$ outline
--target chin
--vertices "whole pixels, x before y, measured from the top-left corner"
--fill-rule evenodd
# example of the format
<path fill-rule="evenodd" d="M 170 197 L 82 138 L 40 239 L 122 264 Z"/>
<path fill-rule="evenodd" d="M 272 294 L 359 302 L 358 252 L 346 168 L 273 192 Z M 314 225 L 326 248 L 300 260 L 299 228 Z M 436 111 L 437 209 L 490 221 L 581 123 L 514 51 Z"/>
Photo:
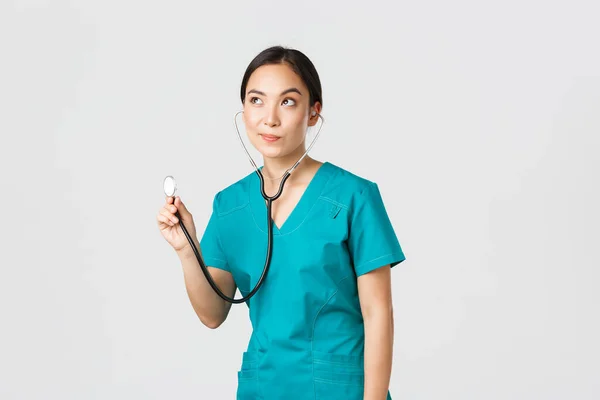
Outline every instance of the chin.
<path fill-rule="evenodd" d="M 258 148 L 258 150 L 262 155 L 263 157 L 272 158 L 277 158 L 282 156 L 286 153 L 281 149 L 270 147 L 266 147 L 262 146 Z"/>

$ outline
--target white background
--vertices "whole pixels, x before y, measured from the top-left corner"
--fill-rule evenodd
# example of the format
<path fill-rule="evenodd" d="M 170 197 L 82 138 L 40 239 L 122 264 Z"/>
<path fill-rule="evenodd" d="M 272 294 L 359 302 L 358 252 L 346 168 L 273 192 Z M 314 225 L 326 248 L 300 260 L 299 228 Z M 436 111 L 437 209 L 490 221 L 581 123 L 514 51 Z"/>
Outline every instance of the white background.
<path fill-rule="evenodd" d="M 597 1 L 282 2 L 114 1 L 3 1 L 0 5 L 0 150 L 2 219 L 0 273 L 0 399 L 234 399 L 237 370 L 251 330 L 245 305 L 234 305 L 227 321 L 217 331 L 204 327 L 194 314 L 186 294 L 179 259 L 157 230 L 156 215 L 164 203 L 162 180 L 168 174 L 176 177 L 181 195 L 202 231 L 209 217 L 214 193 L 253 171 L 234 134 L 233 114 L 240 109 L 239 88 L 246 65 L 263 49 L 276 43 L 300 49 L 313 61 L 322 79 L 326 123 L 312 154 L 378 183 L 407 260 L 393 270 L 395 338 L 391 391 L 393 399 L 600 399 L 599 236 L 600 30 Z"/>

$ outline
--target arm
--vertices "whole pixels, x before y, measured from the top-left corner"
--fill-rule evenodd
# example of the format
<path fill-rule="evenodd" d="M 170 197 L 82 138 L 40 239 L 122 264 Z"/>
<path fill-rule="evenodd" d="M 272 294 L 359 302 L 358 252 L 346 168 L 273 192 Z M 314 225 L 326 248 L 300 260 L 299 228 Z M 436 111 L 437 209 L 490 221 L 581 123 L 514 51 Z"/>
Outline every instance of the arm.
<path fill-rule="evenodd" d="M 364 321 L 365 333 L 365 346 L 364 369 L 365 378 L 364 393 L 364 400 L 386 400 L 389 388 L 392 366 L 393 340 L 394 329 L 393 324 L 393 313 L 391 291 L 391 268 L 387 265 L 357 277 L 359 298 Z"/>
<path fill-rule="evenodd" d="M 193 308 L 199 318 L 204 325 L 212 329 L 219 327 L 226 319 L 232 304 L 222 299 L 212 288 L 203 273 L 199 265 L 192 248 L 188 245 L 184 249 L 177 253 L 182 264 L 186 289 L 189 298 Z M 231 298 L 235 295 L 236 287 L 233 277 L 231 273 L 217 268 L 206 266 L 214 281 L 222 292 Z M 194 242 L 200 253 L 202 255 L 199 243 L 194 236 Z"/>

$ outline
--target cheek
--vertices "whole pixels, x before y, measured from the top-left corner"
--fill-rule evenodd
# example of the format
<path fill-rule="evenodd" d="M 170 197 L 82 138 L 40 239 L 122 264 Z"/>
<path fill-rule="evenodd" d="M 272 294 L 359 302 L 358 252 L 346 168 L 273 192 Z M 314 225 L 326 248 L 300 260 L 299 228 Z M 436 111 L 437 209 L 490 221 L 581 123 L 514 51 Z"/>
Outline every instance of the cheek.
<path fill-rule="evenodd" d="M 246 130 L 248 134 L 254 134 L 258 132 L 258 126 L 260 125 L 261 119 L 260 117 L 255 114 L 251 116 L 248 116 L 248 118 L 246 118 L 246 125 L 245 123 Z"/>
<path fill-rule="evenodd" d="M 299 113 L 290 118 L 288 126 L 293 130 L 293 137 L 295 142 L 301 142 L 304 138 L 306 132 L 307 126 L 307 118 L 301 113 Z"/>
<path fill-rule="evenodd" d="M 243 120 L 245 124 L 250 129 L 254 128 L 261 118 L 260 111 L 247 106 L 244 109 L 243 116 Z"/>

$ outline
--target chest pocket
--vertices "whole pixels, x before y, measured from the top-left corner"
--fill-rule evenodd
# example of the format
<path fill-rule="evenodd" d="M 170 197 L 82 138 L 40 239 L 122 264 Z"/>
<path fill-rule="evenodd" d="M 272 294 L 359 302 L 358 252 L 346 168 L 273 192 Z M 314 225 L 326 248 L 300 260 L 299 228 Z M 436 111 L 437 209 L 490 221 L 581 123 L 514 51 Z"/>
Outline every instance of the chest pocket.
<path fill-rule="evenodd" d="M 330 208 L 329 215 L 330 218 L 335 219 L 339 213 L 342 209 L 342 206 L 338 204 L 332 204 Z"/>

